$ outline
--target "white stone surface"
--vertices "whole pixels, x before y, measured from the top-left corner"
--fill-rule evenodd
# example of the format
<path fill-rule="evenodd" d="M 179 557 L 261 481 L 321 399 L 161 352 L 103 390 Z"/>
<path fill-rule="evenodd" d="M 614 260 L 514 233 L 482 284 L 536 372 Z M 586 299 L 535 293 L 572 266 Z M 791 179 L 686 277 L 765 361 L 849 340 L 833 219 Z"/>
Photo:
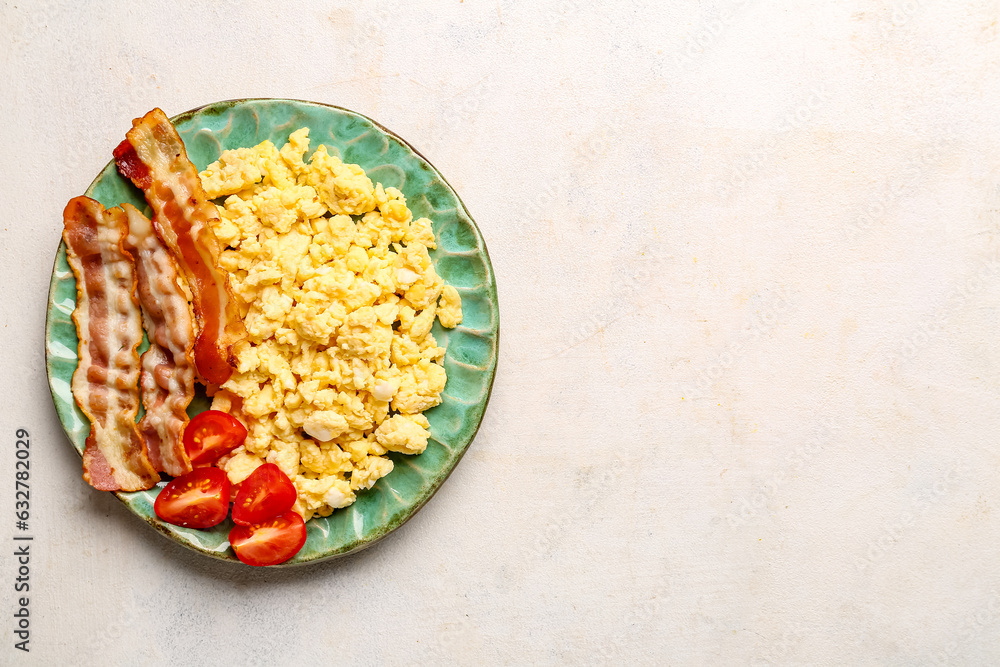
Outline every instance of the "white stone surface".
<path fill-rule="evenodd" d="M 6 664 L 749 664 L 997 664 L 1000 660 L 1000 433 L 1000 50 L 997 2 L 928 0 L 810 3 L 763 1 L 586 3 L 582 0 L 348 3 L 190 2 L 87 2 L 5 0 L 0 6 L 1 346 L 0 439 L 0 540 L 12 554 L 14 431 L 26 427 L 32 434 L 31 653 L 13 650 L 14 558 L 0 559 L 0 663 Z M 134 117 L 157 105 L 173 114 L 211 101 L 248 96 L 289 97 L 333 103 L 367 114 L 414 143 L 456 186 L 489 242 L 499 287 L 503 327 L 500 365 L 489 411 L 469 454 L 433 501 L 394 536 L 353 558 L 287 571 L 259 571 L 212 562 L 159 537 L 112 499 L 86 487 L 47 396 L 42 346 L 45 297 L 66 200 L 84 191 Z"/>

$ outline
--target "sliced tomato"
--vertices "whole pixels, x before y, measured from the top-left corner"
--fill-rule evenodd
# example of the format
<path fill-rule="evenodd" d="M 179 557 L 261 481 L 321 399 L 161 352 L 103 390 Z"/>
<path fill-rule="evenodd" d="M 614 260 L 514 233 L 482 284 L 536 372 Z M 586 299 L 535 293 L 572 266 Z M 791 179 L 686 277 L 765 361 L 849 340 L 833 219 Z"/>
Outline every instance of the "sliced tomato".
<path fill-rule="evenodd" d="M 301 517 L 296 512 L 287 512 L 281 515 L 257 524 L 249 526 L 237 525 L 230 531 L 229 538 L 230 543 L 239 560 L 251 566 L 266 566 L 279 564 L 292 558 L 303 546 L 307 537 L 305 525 Z"/>
<path fill-rule="evenodd" d="M 184 445 L 192 464 L 196 466 L 209 465 L 222 456 L 230 452 L 244 442 L 248 430 L 236 419 L 227 413 L 216 410 L 209 410 L 196 415 L 185 428 L 183 438 Z"/>
<path fill-rule="evenodd" d="M 239 490 L 236 494 L 232 512 L 233 521 L 238 524 L 247 526 L 260 523 L 289 511 L 296 501 L 297 491 L 288 476 L 275 464 L 265 463 L 252 472 L 241 484 Z"/>
<path fill-rule="evenodd" d="M 217 525 L 225 519 L 228 513 L 230 494 L 230 483 L 225 472 L 217 468 L 206 467 L 194 470 L 171 481 L 161 490 L 154 503 L 154 511 L 161 520 L 172 524 L 187 527 L 201 529 Z"/>

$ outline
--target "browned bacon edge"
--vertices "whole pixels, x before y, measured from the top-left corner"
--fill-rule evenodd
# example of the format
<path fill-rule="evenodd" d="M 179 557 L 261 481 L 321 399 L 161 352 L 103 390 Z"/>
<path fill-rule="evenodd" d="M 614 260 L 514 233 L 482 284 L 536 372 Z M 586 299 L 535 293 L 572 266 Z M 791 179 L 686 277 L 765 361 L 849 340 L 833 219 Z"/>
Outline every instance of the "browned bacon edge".
<path fill-rule="evenodd" d="M 67 247 L 67 259 L 77 279 L 77 306 L 72 316 L 77 329 L 79 363 L 72 379 L 72 391 L 78 404 L 92 424 L 83 455 L 83 478 L 98 490 L 135 491 L 151 488 L 161 479 L 149 460 L 145 445 L 135 426 L 138 404 L 139 357 L 136 351 L 142 339 L 141 315 L 135 296 L 136 278 L 132 258 L 122 245 L 128 232 L 127 218 L 123 210 L 117 207 L 106 211 L 100 203 L 86 197 L 75 197 L 64 210 L 64 237 Z"/>
<path fill-rule="evenodd" d="M 176 477 L 193 470 L 183 443 L 182 434 L 189 419 L 186 410 L 194 395 L 194 367 L 193 358 L 194 330 L 188 300 L 179 282 L 180 277 L 174 260 L 153 231 L 151 222 L 130 204 L 124 204 L 129 230 L 125 246 L 135 259 L 139 300 L 150 346 L 141 358 L 140 390 L 145 412 L 137 427 L 146 443 L 151 461 L 156 469 Z"/>
<path fill-rule="evenodd" d="M 142 190 L 153 212 L 153 221 L 157 234 L 175 258 L 191 290 L 198 334 L 194 349 L 194 358 L 198 374 L 209 383 L 221 384 L 229 378 L 235 365 L 231 347 L 246 335 L 236 302 L 232 297 L 227 276 L 218 269 L 220 246 L 209 222 L 218 219 L 218 211 L 201 186 L 197 171 L 187 156 L 184 144 L 164 113 L 158 108 L 135 120 L 123 143 L 113 152 L 120 172 Z"/>

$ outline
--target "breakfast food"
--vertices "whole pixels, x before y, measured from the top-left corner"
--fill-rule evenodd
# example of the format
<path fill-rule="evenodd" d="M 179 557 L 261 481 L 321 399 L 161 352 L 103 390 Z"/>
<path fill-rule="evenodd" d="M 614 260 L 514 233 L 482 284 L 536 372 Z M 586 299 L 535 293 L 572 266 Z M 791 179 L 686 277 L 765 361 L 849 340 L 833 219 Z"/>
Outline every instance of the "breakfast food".
<path fill-rule="evenodd" d="M 152 221 L 128 204 L 105 211 L 99 203 L 81 196 L 67 205 L 64 235 L 79 291 L 74 319 L 80 341 L 79 366 L 73 378 L 74 396 L 92 423 L 84 454 L 84 478 L 99 490 L 131 491 L 153 488 L 163 471 L 174 478 L 158 494 L 153 508 L 162 521 L 200 530 L 223 522 L 235 495 L 230 543 L 239 560 L 252 565 L 273 565 L 292 557 L 306 540 L 305 521 L 347 506 L 394 468 L 388 453 L 421 454 L 429 444 L 430 424 L 423 411 L 440 404 L 446 381 L 442 348 L 431 331 L 436 320 L 449 329 L 462 322 L 461 297 L 437 275 L 428 251 L 437 247 L 430 219 L 414 219 L 401 190 L 373 182 L 360 166 L 346 163 L 321 144 L 309 157 L 309 129 L 295 130 L 280 150 L 270 142 L 229 151 L 198 175 L 181 139 L 162 111 L 155 109 L 137 120 L 113 154 L 119 171 L 141 189 L 152 211 Z M 196 381 L 204 385 L 213 407 L 187 420 Z M 144 322 L 150 347 L 138 358 Z M 139 391 L 146 411 L 136 426 Z"/>
<path fill-rule="evenodd" d="M 246 324 L 247 338 L 233 347 L 236 371 L 214 396 L 213 408 L 233 414 L 248 427 L 246 443 L 218 462 L 236 485 L 265 463 L 275 463 L 293 482 L 299 495 L 294 510 L 307 519 L 347 506 L 394 467 L 386 452 L 420 454 L 427 446 L 430 425 L 422 412 L 440 403 L 447 376 L 441 362 L 444 352 L 430 331 L 435 318 L 451 328 L 461 322 L 461 301 L 455 288 L 443 284 L 427 252 L 437 246 L 429 218 L 414 219 L 400 190 L 372 182 L 359 165 L 344 163 L 321 145 L 305 160 L 309 145 L 308 128 L 294 131 L 280 150 L 268 140 L 252 148 L 229 150 L 200 174 L 207 196 L 222 203 L 211 227 L 223 246 L 219 264 L 229 275 L 235 301 Z"/>
<path fill-rule="evenodd" d="M 143 191 L 153 212 L 153 220 L 158 235 L 176 259 L 191 291 L 198 332 L 194 350 L 194 359 L 198 373 L 207 383 L 222 384 L 232 373 L 230 352 L 233 344 L 243 336 L 243 325 L 230 294 L 226 277 L 219 269 L 219 245 L 211 229 L 218 217 L 216 207 L 206 198 L 195 168 L 188 158 L 183 142 L 161 109 L 155 109 L 135 121 L 125 140 L 114 152 L 119 170 Z"/>
<path fill-rule="evenodd" d="M 194 417 L 185 429 L 184 436 L 184 446 L 193 466 L 210 465 L 243 443 L 248 433 L 244 425 L 228 413 L 216 410 L 207 410 Z"/>
<path fill-rule="evenodd" d="M 245 526 L 255 525 L 291 510 L 297 500 L 297 491 L 288 477 L 275 464 L 263 464 L 242 482 L 234 500 L 232 515 L 234 523 Z"/>
<path fill-rule="evenodd" d="M 137 292 L 150 347 L 141 356 L 140 390 L 145 413 L 137 427 L 146 444 L 150 460 L 156 470 L 177 477 L 193 469 L 181 438 L 188 421 L 187 408 L 194 396 L 194 367 L 192 359 L 194 332 L 189 302 L 182 288 L 174 260 L 155 234 L 150 220 L 129 204 L 122 204 L 128 218 L 128 231 L 125 246 L 134 258 L 137 280 Z"/>
<path fill-rule="evenodd" d="M 239 560 L 251 566 L 265 566 L 276 565 L 286 561 L 299 552 L 307 540 L 307 531 L 302 517 L 293 510 L 256 524 L 247 526 L 238 524 L 229 532 L 229 541 Z"/>
<path fill-rule="evenodd" d="M 78 366 L 72 377 L 72 392 L 78 404 L 91 423 L 83 455 L 84 479 L 97 489 L 133 491 L 151 488 L 159 479 L 135 425 L 139 400 L 137 388 L 141 366 L 137 349 L 142 339 L 141 313 L 135 298 L 136 276 L 132 258 L 123 247 L 128 228 L 126 213 L 120 208 L 105 209 L 100 203 L 85 197 L 75 197 L 65 207 L 63 237 L 67 247 L 67 260 L 77 280 L 77 305 L 72 317 L 78 332 Z"/>
<path fill-rule="evenodd" d="M 154 512 L 164 521 L 180 526 L 201 529 L 212 527 L 222 522 L 228 516 L 231 493 L 231 486 L 226 475 L 217 468 L 206 467 L 194 470 L 169 482 L 158 494 L 154 504 Z"/>
<path fill-rule="evenodd" d="M 297 497 L 296 489 L 288 477 L 275 464 L 263 464 L 240 484 L 233 503 L 232 518 L 235 525 L 229 532 L 230 543 L 238 559 L 251 566 L 268 566 L 282 563 L 294 556 L 306 542 L 307 533 L 302 517 L 292 509 Z M 220 468 L 200 467 L 169 482 L 158 495 L 154 504 L 154 512 L 162 521 L 187 528 L 205 529 L 218 525 L 228 514 L 233 489 L 226 473 Z"/>

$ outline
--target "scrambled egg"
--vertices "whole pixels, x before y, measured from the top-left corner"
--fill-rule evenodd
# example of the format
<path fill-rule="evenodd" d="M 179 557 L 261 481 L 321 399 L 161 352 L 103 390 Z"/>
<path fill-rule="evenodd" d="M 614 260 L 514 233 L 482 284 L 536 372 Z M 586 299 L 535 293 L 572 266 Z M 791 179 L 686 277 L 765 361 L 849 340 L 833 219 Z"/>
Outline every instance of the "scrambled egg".
<path fill-rule="evenodd" d="M 400 190 L 373 183 L 359 166 L 343 162 L 320 145 L 306 162 L 309 141 L 307 127 L 294 132 L 280 150 L 270 142 L 226 152 L 199 175 L 210 199 L 223 200 L 214 233 L 225 247 L 220 259 L 242 312 L 249 338 L 233 348 L 239 366 L 214 395 L 212 407 L 232 413 L 248 427 L 246 443 L 218 463 L 237 484 L 264 462 L 276 463 L 293 481 L 299 493 L 295 509 L 306 519 L 352 504 L 359 490 L 367 489 L 394 468 L 386 453 L 420 454 L 427 446 L 430 425 L 422 412 L 438 404 L 447 379 L 441 360 L 445 351 L 429 332 L 436 317 L 448 329 L 462 322 L 461 297 L 436 274 L 427 251 L 436 247 L 430 219 L 413 219 Z"/>

